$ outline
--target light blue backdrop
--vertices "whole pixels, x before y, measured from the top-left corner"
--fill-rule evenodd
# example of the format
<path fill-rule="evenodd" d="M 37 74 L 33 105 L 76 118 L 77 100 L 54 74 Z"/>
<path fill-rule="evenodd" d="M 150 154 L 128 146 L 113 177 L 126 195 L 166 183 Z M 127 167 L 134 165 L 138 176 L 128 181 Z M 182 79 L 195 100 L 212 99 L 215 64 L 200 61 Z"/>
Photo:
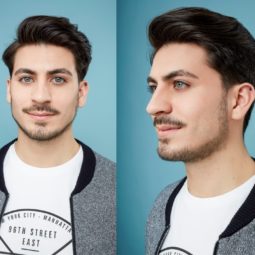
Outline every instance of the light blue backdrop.
<path fill-rule="evenodd" d="M 156 151 L 156 136 L 150 119 L 145 112 L 145 108 L 150 96 L 146 89 L 146 78 L 150 69 L 149 60 L 150 48 L 146 36 L 146 29 L 150 20 L 154 17 L 173 8 L 189 6 L 201 6 L 236 17 L 255 35 L 255 14 L 254 16 L 255 5 L 254 1 L 227 0 L 225 1 L 217 0 L 213 1 L 197 0 L 162 1 L 156 0 L 118 0 L 118 55 L 118 98 L 118 191 L 118 254 L 123 255 L 139 255 L 144 254 L 144 242 L 145 224 L 148 213 L 156 196 L 164 186 L 178 179 L 184 175 L 184 166 L 180 163 L 172 163 L 164 162 L 158 158 Z M 251 154 L 255 156 L 255 145 L 254 141 L 255 133 L 255 128 L 254 113 L 246 135 L 247 145 Z"/>
<path fill-rule="evenodd" d="M 79 29 L 87 35 L 92 44 L 93 49 L 92 56 L 92 61 L 86 78 L 89 82 L 90 88 L 87 105 L 79 110 L 78 115 L 74 123 L 74 132 L 77 138 L 86 143 L 98 152 L 115 161 L 116 159 L 116 0 L 109 0 L 105 1 L 99 0 L 53 0 L 55 1 L 47 0 L 3 0 L 0 4 L 1 11 L 0 20 L 0 51 L 1 57 L 4 50 L 14 38 L 17 26 L 27 16 L 43 14 L 48 15 L 65 16 L 69 18 L 72 23 L 78 24 Z M 9 75 L 6 67 L 1 60 L 0 67 L 0 115 L 0 147 L 15 137 L 17 133 L 15 122 L 12 119 L 8 105 L 5 99 L 6 88 L 5 82 Z"/>

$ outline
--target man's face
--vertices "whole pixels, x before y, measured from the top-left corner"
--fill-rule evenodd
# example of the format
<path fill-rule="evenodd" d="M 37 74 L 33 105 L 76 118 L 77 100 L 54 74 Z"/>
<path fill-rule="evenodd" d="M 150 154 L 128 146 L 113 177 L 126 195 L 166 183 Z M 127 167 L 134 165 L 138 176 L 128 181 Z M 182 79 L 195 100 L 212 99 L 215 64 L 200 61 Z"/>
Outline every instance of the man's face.
<path fill-rule="evenodd" d="M 147 107 L 147 111 L 152 117 L 159 140 L 158 153 L 163 159 L 176 161 L 195 162 L 203 159 L 211 155 L 216 151 L 224 147 L 228 134 L 228 125 L 227 92 L 223 89 L 221 78 L 218 72 L 208 66 L 206 51 L 197 45 L 172 43 L 164 46 L 156 53 L 148 80 L 149 87 L 152 92 L 152 97 Z"/>
<path fill-rule="evenodd" d="M 76 114 L 77 108 L 84 104 L 88 88 L 85 81 L 79 82 L 75 66 L 74 57 L 70 51 L 62 47 L 44 44 L 30 45 L 20 48 L 15 55 L 13 72 L 11 78 L 8 82 L 7 99 L 11 104 L 12 114 L 19 127 L 19 131 L 32 139 L 40 141 L 44 141 L 53 139 L 71 129 L 71 124 Z"/>

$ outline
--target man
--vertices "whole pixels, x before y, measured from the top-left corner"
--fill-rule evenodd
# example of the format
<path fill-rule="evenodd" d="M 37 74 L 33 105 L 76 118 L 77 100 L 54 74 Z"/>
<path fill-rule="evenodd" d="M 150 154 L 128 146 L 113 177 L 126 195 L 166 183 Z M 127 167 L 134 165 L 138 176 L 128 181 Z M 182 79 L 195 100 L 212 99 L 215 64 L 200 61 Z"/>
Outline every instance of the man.
<path fill-rule="evenodd" d="M 7 83 L 7 99 L 11 106 L 13 117 L 18 126 L 18 138 L 2 148 L 0 152 L 0 205 L 1 209 L 0 250 L 1 254 L 96 254 L 116 254 L 115 211 L 115 191 L 114 164 L 108 160 L 96 153 L 86 145 L 74 138 L 72 131 L 72 124 L 78 108 L 85 104 L 88 91 L 88 83 L 84 80 L 91 58 L 91 47 L 87 37 L 65 17 L 41 16 L 32 16 L 24 20 L 20 25 L 17 31 L 17 37 L 11 45 L 3 52 L 3 59 L 10 72 L 10 78 Z"/>
<path fill-rule="evenodd" d="M 236 19 L 201 8 L 181 8 L 166 13 L 154 18 L 149 27 L 149 38 L 154 50 L 152 57 L 152 65 L 148 80 L 148 85 L 153 95 L 146 109 L 152 118 L 158 138 L 158 154 L 163 159 L 171 161 L 184 161 L 187 177 L 177 183 L 168 186 L 160 194 L 155 202 L 147 223 L 147 254 L 174 255 L 193 254 L 197 255 L 216 254 L 254 254 L 255 246 L 255 175 L 255 166 L 244 145 L 244 132 L 248 124 L 255 96 L 254 86 L 255 82 L 255 40 L 251 35 Z"/>

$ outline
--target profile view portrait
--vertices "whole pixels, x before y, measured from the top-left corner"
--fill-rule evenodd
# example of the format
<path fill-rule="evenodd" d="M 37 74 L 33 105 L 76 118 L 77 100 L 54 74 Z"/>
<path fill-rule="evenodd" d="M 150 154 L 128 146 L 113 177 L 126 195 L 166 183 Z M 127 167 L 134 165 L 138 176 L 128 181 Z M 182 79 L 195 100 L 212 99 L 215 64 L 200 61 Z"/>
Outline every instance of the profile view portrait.
<path fill-rule="evenodd" d="M 255 164 L 244 143 L 244 134 L 250 119 L 255 97 L 255 40 L 249 31 L 236 19 L 204 8 L 190 7 L 171 10 L 154 18 L 151 22 L 148 29 L 148 36 L 153 49 L 151 60 L 151 68 L 148 78 L 148 85 L 151 92 L 151 97 L 146 110 L 151 115 L 158 139 L 158 153 L 161 158 L 168 161 L 184 161 L 186 172 L 186 177 L 179 181 L 166 187 L 158 196 L 154 204 L 147 221 L 146 238 L 146 254 L 158 254 L 162 255 L 173 254 L 191 254 L 195 255 L 216 254 L 254 254 L 255 246 L 254 230 L 255 226 Z"/>
<path fill-rule="evenodd" d="M 7 99 L 10 104 L 12 115 L 18 127 L 17 139 L 11 141 L 0 150 L 0 204 L 1 214 L 0 237 L 0 254 L 59 254 L 63 255 L 78 254 L 116 254 L 115 191 L 115 164 L 97 153 L 87 145 L 75 138 L 73 133 L 72 124 L 79 108 L 85 105 L 88 92 L 88 82 L 84 79 L 91 61 L 91 45 L 86 35 L 78 29 L 78 26 L 71 23 L 68 18 L 62 17 L 40 15 L 26 18 L 20 23 L 15 40 L 7 47 L 3 54 L 3 60 L 8 68 L 10 76 L 7 82 Z"/>

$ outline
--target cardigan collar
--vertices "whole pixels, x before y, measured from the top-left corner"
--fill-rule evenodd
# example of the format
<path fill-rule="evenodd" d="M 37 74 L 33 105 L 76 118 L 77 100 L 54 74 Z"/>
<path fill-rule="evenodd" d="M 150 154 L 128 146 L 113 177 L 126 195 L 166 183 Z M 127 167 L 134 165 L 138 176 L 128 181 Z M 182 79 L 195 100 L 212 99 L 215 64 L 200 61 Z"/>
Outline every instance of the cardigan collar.
<path fill-rule="evenodd" d="M 76 140 L 80 145 L 82 147 L 83 153 L 83 161 L 81 166 L 81 170 L 75 187 L 72 193 L 72 195 L 74 195 L 82 191 L 91 181 L 94 175 L 95 170 L 96 160 L 95 155 L 91 148 L 86 145 L 80 141 Z M 0 190 L 6 194 L 8 194 L 8 191 L 5 184 L 4 177 L 3 164 L 4 166 L 4 159 L 9 148 L 17 139 L 15 139 L 1 148 L 0 153 Z"/>
<path fill-rule="evenodd" d="M 232 219 L 224 231 L 220 234 L 219 238 L 224 238 L 232 235 L 241 229 L 255 219 L 255 185 L 254 185 L 248 196 L 245 201 L 241 206 Z M 179 183 L 171 194 L 167 202 L 165 212 L 165 225 L 167 228 L 170 227 L 170 221 L 171 213 L 174 201 L 176 197 L 181 189 L 187 178 L 185 177 Z"/>

